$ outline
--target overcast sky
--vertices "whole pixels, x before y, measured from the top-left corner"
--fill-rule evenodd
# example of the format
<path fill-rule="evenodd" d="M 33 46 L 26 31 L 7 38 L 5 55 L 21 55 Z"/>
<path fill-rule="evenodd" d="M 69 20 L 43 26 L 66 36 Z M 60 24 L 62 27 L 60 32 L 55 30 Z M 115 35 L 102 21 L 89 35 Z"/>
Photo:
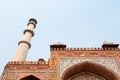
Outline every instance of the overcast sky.
<path fill-rule="evenodd" d="M 49 45 L 53 44 L 58 42 L 58 41 L 67 45 L 67 47 L 101 47 L 102 43 L 106 41 L 110 42 L 119 43 L 120 43 L 120 0 L 0 0 L 0 60 L 0 74 L 2 73 L 3 69 L 7 62 L 12 60 L 14 54 L 15 54 L 18 42 L 20 41 L 23 35 L 23 32 L 27 25 L 29 19 L 34 17 L 38 22 L 37 26 L 35 30 L 35 35 L 32 39 L 31 41 L 32 47 L 29 51 L 27 58 L 27 60 L 32 61 L 30 60 L 36 61 L 40 58 L 44 58 L 47 61 L 50 56 L 50 52 Z"/>

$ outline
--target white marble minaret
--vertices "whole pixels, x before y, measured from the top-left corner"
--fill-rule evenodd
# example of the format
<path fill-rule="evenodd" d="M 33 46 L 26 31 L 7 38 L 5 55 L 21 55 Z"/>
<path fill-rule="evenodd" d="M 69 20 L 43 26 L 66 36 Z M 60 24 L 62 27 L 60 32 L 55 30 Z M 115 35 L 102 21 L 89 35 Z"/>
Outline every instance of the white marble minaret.
<path fill-rule="evenodd" d="M 22 39 L 18 44 L 18 47 L 13 59 L 13 61 L 25 61 L 26 59 L 29 48 L 31 48 L 30 39 L 31 41 L 31 39 L 34 35 L 34 31 L 33 30 L 35 29 L 37 22 L 34 18 L 31 18 L 28 23 L 27 27 L 24 31 L 24 35 Z"/>

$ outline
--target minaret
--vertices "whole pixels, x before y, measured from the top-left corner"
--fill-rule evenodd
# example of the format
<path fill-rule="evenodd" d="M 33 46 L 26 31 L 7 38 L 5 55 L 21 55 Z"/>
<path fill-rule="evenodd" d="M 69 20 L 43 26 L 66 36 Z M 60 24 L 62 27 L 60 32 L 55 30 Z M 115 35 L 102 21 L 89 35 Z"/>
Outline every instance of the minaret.
<path fill-rule="evenodd" d="M 34 31 L 33 31 L 36 27 L 37 21 L 33 18 L 31 18 L 28 23 L 27 27 L 24 31 L 24 35 L 22 39 L 18 44 L 18 47 L 13 59 L 13 61 L 25 61 L 26 59 L 27 53 L 29 49 L 30 47 L 31 49 L 30 39 L 31 41 L 31 39 L 34 35 Z"/>

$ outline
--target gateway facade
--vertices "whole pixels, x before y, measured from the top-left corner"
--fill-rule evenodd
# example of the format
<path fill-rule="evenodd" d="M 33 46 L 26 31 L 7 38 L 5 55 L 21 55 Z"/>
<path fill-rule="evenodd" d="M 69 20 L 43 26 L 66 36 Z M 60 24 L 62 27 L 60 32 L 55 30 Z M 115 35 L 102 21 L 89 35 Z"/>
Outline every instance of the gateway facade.
<path fill-rule="evenodd" d="M 31 39 L 34 35 L 34 31 L 33 31 L 36 26 L 37 22 L 36 20 L 32 18 L 32 19 L 29 20 L 27 29 L 24 31 L 24 35 L 21 41 L 19 42 L 18 47 L 13 60 L 8 62 L 5 67 L 3 72 L 1 76 L 1 80 L 120 80 L 120 53 L 119 44 L 109 43 L 104 43 L 101 48 L 67 48 L 67 46 L 63 44 L 58 43 L 56 44 L 50 45 L 50 58 L 47 63 L 44 59 L 40 59 L 37 61 L 26 61 L 27 53 L 29 49 L 31 46 L 30 41 Z"/>

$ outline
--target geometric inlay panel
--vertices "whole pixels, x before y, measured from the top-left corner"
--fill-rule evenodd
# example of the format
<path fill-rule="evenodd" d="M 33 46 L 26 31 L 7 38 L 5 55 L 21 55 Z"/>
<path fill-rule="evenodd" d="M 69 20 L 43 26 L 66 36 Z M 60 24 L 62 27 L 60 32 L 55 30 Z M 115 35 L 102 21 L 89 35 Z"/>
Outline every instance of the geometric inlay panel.
<path fill-rule="evenodd" d="M 114 58 L 106 58 L 100 57 L 94 58 L 96 57 L 92 58 L 93 57 L 90 58 L 86 57 L 88 58 L 84 57 L 64 57 L 60 58 L 60 77 L 66 69 L 78 63 L 79 63 L 83 62 L 88 61 L 100 64 L 107 67 L 108 68 L 114 71 L 118 74 L 120 75 L 120 71 L 119 71 L 118 67 Z"/>

